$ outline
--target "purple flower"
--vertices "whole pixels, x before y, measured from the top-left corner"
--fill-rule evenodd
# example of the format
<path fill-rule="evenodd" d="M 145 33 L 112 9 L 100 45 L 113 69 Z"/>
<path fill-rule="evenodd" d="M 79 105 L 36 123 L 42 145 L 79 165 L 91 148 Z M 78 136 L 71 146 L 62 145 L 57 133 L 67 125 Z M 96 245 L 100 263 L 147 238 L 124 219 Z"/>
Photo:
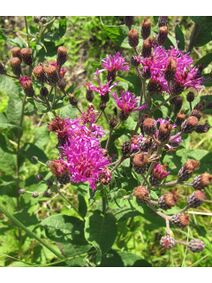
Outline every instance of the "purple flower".
<path fill-rule="evenodd" d="M 70 176 L 70 180 L 75 183 L 88 182 L 93 191 L 96 187 L 97 182 L 99 182 L 99 178 L 104 175 L 107 169 L 107 165 L 110 163 L 109 159 L 105 155 L 104 151 L 101 147 L 99 138 L 103 136 L 103 129 L 94 123 L 96 119 L 95 116 L 94 109 L 90 106 L 87 111 L 88 112 L 83 113 L 81 117 L 72 120 L 70 119 L 62 119 L 58 117 L 54 119 L 51 123 L 49 127 L 51 131 L 57 132 L 58 138 L 66 136 L 62 144 L 61 142 L 59 146 L 60 154 L 60 162 L 53 162 L 51 168 L 57 175 L 64 171 L 64 167 L 69 172 Z"/>
<path fill-rule="evenodd" d="M 182 141 L 181 133 L 178 133 L 170 137 L 169 142 L 171 146 L 175 147 L 179 146 L 179 145 Z"/>
<path fill-rule="evenodd" d="M 167 177 L 167 176 L 171 173 L 166 170 L 166 165 L 163 165 L 159 163 L 158 163 L 156 164 L 155 165 L 152 172 L 153 175 L 156 179 L 161 180 Z"/>
<path fill-rule="evenodd" d="M 143 110 L 147 108 L 147 106 L 148 105 L 144 104 L 139 107 L 137 105 L 137 101 L 136 96 L 131 93 L 132 92 L 126 91 L 121 91 L 121 97 L 118 97 L 116 93 L 113 93 L 112 95 L 114 98 L 118 107 L 125 113 L 128 114 L 132 112 L 133 111 L 139 110 Z"/>
<path fill-rule="evenodd" d="M 129 71 L 129 66 L 127 62 L 125 61 L 125 57 L 124 59 L 118 51 L 115 55 L 109 55 L 105 58 L 102 61 L 102 67 L 108 71 L 109 72 L 125 71 Z"/>
<path fill-rule="evenodd" d="M 88 90 L 96 92 L 100 94 L 100 96 L 104 96 L 108 95 L 112 88 L 116 86 L 118 82 L 111 84 L 111 81 L 106 82 L 108 83 L 102 84 L 100 78 L 101 71 L 97 69 L 96 72 L 95 71 L 97 85 L 95 85 L 89 82 L 88 81 L 85 85 Z"/>
<path fill-rule="evenodd" d="M 142 134 L 138 135 L 136 135 L 132 136 L 130 143 L 130 149 L 132 153 L 138 151 L 140 148 L 142 142 L 144 138 Z"/>
<path fill-rule="evenodd" d="M 162 92 L 164 91 L 168 93 L 172 93 L 176 85 L 177 86 L 183 89 L 193 88 L 198 90 L 201 86 L 202 78 L 198 75 L 199 73 L 197 68 L 193 66 L 193 60 L 188 54 L 174 48 L 167 50 L 160 46 L 155 46 L 152 53 L 152 56 L 147 58 L 141 57 L 139 62 L 143 67 L 143 75 L 147 74 L 150 76 L 151 80 L 158 84 L 158 88 Z M 176 68 L 173 81 L 170 86 L 165 78 L 165 73 L 170 62 L 170 58 L 176 62 Z"/>

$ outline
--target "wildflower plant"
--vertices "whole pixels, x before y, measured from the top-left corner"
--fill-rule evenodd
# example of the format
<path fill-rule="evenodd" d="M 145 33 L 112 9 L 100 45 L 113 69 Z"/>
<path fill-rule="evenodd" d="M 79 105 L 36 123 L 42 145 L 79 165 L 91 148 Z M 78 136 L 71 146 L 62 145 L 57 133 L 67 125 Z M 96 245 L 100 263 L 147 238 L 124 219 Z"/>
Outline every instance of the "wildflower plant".
<path fill-rule="evenodd" d="M 113 50 L 97 63 L 98 67 L 92 76 L 87 77 L 81 87 L 69 83 L 68 74 L 69 50 L 58 40 L 54 49 L 56 57 L 40 44 L 44 31 L 38 29 L 37 33 L 27 30 L 27 44 L 11 48 L 8 64 L 1 64 L 1 77 L 7 82 L 12 83 L 16 94 L 16 101 L 11 93 L 7 111 L 1 113 L 2 143 L 2 153 L 6 144 L 10 144 L 12 154 L 6 150 L 5 160 L 12 155 L 11 166 L 15 166 L 15 177 L 12 176 L 13 169 L 1 166 L 2 183 L 8 190 L 5 194 L 15 199 L 17 204 L 12 214 L 5 204 L 0 204 L 0 211 L 18 227 L 16 240 L 23 246 L 27 236 L 33 238 L 47 250 L 51 251 L 50 260 L 70 266 L 110 266 L 116 261 L 115 265 L 122 266 L 136 265 L 149 266 L 149 260 L 141 252 L 133 253 L 132 243 L 142 250 L 142 243 L 152 232 L 149 226 L 156 226 L 158 232 L 154 243 L 150 244 L 156 254 L 175 250 L 177 246 L 187 249 L 189 253 L 202 252 L 207 246 L 196 231 L 197 222 L 192 219 L 190 212 L 203 205 L 210 198 L 209 189 L 212 181 L 212 177 L 207 159 L 205 165 L 197 151 L 184 147 L 195 132 L 203 137 L 210 129 L 206 114 L 211 105 L 204 94 L 207 81 L 204 71 L 204 65 L 195 63 L 190 52 L 180 49 L 179 39 L 171 42 L 167 17 L 160 17 L 155 27 L 149 17 L 144 19 L 139 28 L 132 17 L 125 17 L 125 23 L 122 27 L 125 35 L 124 45 L 126 49 Z M 56 19 L 46 17 L 46 27 L 57 36 L 54 25 L 58 20 L 61 27 L 65 26 L 64 18 Z M 33 127 L 34 138 L 24 137 L 25 127 Z M 21 213 L 27 213 L 30 223 L 22 223 Z M 28 166 L 34 166 L 31 177 L 25 178 Z M 40 234 L 28 227 L 35 224 L 40 226 Z M 41 26 L 42 17 L 36 18 L 34 24 Z M 139 237 L 139 226 L 143 229 Z M 50 141 L 47 151 L 46 140 Z M 35 223 L 30 222 L 34 215 Z M 30 117 L 35 120 L 31 125 Z M 13 112 L 8 112 L 9 106 Z"/>

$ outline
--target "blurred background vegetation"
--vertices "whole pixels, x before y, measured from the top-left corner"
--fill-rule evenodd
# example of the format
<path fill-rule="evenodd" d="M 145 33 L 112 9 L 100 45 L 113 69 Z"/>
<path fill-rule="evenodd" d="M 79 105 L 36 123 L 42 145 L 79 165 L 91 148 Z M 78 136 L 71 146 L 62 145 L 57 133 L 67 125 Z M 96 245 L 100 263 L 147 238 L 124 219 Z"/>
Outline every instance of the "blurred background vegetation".
<path fill-rule="evenodd" d="M 69 89 L 75 91 L 85 105 L 86 104 L 84 83 L 91 80 L 96 69 L 100 67 L 100 62 L 106 55 L 120 51 L 130 60 L 131 51 L 126 38 L 127 28 L 124 24 L 124 17 L 83 17 L 27 17 L 27 27 L 25 17 L 0 17 L 0 61 L 7 63 L 10 57 L 9 49 L 14 46 L 22 47 L 26 45 L 26 40 L 30 40 L 30 46 L 35 52 L 37 61 L 49 60 L 55 58 L 56 50 L 59 45 L 64 45 L 68 48 L 69 58 L 66 64 L 68 71 L 66 78 Z M 183 236 L 185 240 L 188 236 L 201 237 L 206 243 L 206 250 L 199 254 L 189 253 L 184 246 L 178 246 L 174 249 L 165 253 L 160 248 L 158 243 L 161 236 L 161 220 L 147 210 L 143 212 L 143 217 L 135 215 L 128 217 L 120 215 L 118 221 L 119 233 L 112 249 L 102 261 L 101 266 L 120 266 L 122 260 L 126 266 L 211 266 L 212 260 L 211 231 L 211 216 L 203 216 L 201 212 L 209 213 L 211 209 L 211 200 L 202 205 L 200 214 L 191 214 L 192 221 L 190 227 L 185 230 L 175 229 L 176 236 Z M 177 46 L 181 49 L 189 52 L 196 63 L 204 65 L 205 87 L 203 96 L 211 93 L 212 79 L 211 75 L 212 69 L 212 17 L 169 17 L 169 40 L 167 44 Z M 25 165 L 22 169 L 22 185 L 29 191 L 42 192 L 46 190 L 46 184 L 41 182 L 34 176 L 41 174 L 48 177 L 48 171 L 43 166 L 32 161 L 32 156 L 36 154 L 42 162 L 57 157 L 56 142 L 55 137 L 49 135 L 45 124 L 38 128 L 34 126 L 42 116 L 34 115 L 25 120 L 24 151 Z M 52 256 L 47 249 L 43 249 L 34 241 L 28 239 L 20 249 L 13 224 L 6 221 L 0 213 L 0 218 L 5 221 L 0 223 L 0 266 L 24 266 L 28 265 L 41 266 L 51 261 Z M 172 167 L 175 162 L 179 162 L 178 167 L 188 158 L 193 158 L 201 160 L 202 166 L 199 172 L 211 171 L 212 149 L 212 130 L 202 136 L 194 133 L 188 137 L 182 147 L 177 152 L 175 156 L 168 156 L 166 162 Z M 45 234 L 43 230 L 38 227 L 39 220 L 51 215 L 51 210 L 55 213 L 60 212 L 70 215 L 62 199 L 55 198 L 48 202 L 48 198 L 34 199 L 29 195 L 24 197 L 24 209 L 20 212 L 16 212 L 16 217 L 25 221 L 26 227 L 32 227 L 41 235 Z M 4 202 L 10 210 L 14 213 L 14 190 L 15 184 L 8 176 L 13 173 L 12 167 L 14 162 L 5 146 L 5 137 L 0 131 L 0 153 L 1 157 L 0 168 L 0 201 Z M 10 97 L 19 91 L 13 81 L 3 81 L 0 77 L 0 114 L 7 109 Z M 124 171 L 119 173 L 120 188 L 119 192 L 112 192 L 112 197 L 121 199 L 126 192 L 132 190 L 128 183 L 121 183 L 120 177 L 124 175 Z M 68 196 L 76 206 L 80 204 L 86 208 L 86 202 L 82 201 L 77 194 L 76 187 L 70 186 Z M 60 109 L 60 115 L 75 117 L 77 112 L 70 105 L 66 105 Z M 50 230 L 45 232 L 51 240 L 55 240 L 59 237 Z M 212 124 L 211 112 L 208 110 L 204 117 Z M 144 17 L 135 17 L 135 24 L 139 26 Z M 151 17 L 152 21 L 156 30 L 158 17 Z M 119 200 L 119 206 L 125 205 L 125 200 Z M 73 261 L 65 264 L 70 265 L 79 265 Z M 47 117 L 43 120 L 48 122 L 51 117 Z M 83 184 L 80 190 L 85 191 Z M 10 165 L 5 161 L 10 159 Z M 208 195 L 212 194 L 207 190 Z"/>

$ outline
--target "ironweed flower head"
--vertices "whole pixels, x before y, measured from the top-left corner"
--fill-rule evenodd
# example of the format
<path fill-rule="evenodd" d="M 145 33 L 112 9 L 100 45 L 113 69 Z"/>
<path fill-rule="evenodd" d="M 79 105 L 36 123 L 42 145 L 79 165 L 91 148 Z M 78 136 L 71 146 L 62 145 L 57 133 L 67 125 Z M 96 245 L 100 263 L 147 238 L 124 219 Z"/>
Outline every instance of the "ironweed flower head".
<path fill-rule="evenodd" d="M 114 92 L 112 96 L 114 97 L 114 98 L 118 107 L 125 113 L 128 114 L 132 112 L 132 111 L 141 110 L 145 110 L 147 107 L 146 103 L 138 107 L 137 104 L 138 104 L 137 101 L 136 96 L 134 96 L 131 92 L 127 91 L 121 91 L 121 95 L 119 98 L 118 95 L 115 93 Z"/>
<path fill-rule="evenodd" d="M 129 71 L 129 66 L 127 62 L 126 63 L 124 56 L 123 58 L 119 52 L 118 52 L 113 55 L 109 55 L 105 58 L 102 61 L 102 67 L 105 69 L 109 72 L 125 71 Z"/>

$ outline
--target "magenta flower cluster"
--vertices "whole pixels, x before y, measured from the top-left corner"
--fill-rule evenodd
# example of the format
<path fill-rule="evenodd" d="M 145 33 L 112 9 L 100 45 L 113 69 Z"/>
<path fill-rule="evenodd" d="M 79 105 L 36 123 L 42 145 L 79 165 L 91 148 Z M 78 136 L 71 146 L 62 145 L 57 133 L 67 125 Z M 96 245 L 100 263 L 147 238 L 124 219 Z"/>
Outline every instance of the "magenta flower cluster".
<path fill-rule="evenodd" d="M 64 143 L 59 145 L 60 155 L 60 159 L 65 161 L 67 165 L 71 180 L 73 183 L 88 182 L 91 188 L 95 190 L 97 182 L 98 182 L 100 177 L 104 175 L 108 175 L 108 170 L 107 165 L 110 163 L 108 157 L 105 156 L 104 151 L 101 147 L 100 143 L 100 139 L 104 133 L 101 127 L 96 125 L 94 122 L 96 118 L 93 109 L 89 108 L 87 112 L 82 114 L 82 117 L 73 120 L 69 119 L 63 119 L 63 125 L 66 133 L 66 137 Z"/>
<path fill-rule="evenodd" d="M 149 74 L 150 78 L 160 86 L 161 90 L 166 92 L 171 93 L 174 87 L 168 83 L 165 77 L 165 72 L 171 59 L 175 61 L 176 65 L 176 69 L 174 79 L 174 83 L 186 89 L 191 88 L 198 90 L 200 87 L 203 79 L 199 75 L 198 68 L 194 67 L 192 58 L 188 54 L 174 48 L 167 50 L 160 46 L 155 46 L 153 50 L 152 55 L 149 57 L 143 58 L 145 57 L 136 58 L 139 59 L 139 63 L 143 66 L 143 74 Z"/>

